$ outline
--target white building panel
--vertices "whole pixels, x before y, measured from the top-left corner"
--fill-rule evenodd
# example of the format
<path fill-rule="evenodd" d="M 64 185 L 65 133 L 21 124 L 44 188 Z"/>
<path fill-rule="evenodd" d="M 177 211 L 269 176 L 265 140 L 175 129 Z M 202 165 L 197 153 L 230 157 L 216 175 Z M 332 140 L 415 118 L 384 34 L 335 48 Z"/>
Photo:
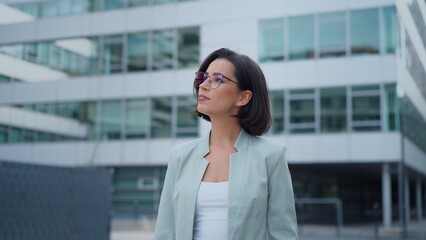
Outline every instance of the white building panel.
<path fill-rule="evenodd" d="M 70 119 L 43 113 L 39 112 L 31 111 L 19 108 L 11 107 L 0 107 L 0 124 L 34 130 L 58 134 L 63 134 L 68 136 L 81 137 L 87 137 L 87 126 L 75 120 Z"/>

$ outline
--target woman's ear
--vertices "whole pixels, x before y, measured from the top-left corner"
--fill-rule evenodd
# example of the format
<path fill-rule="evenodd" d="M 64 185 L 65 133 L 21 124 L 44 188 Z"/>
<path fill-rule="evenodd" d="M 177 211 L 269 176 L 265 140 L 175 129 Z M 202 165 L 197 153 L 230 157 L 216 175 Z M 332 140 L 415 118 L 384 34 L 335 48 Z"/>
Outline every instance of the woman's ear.
<path fill-rule="evenodd" d="M 250 90 L 246 90 L 241 92 L 238 100 L 236 104 L 237 107 L 241 107 L 247 105 L 250 100 L 251 100 L 252 96 L 252 92 Z"/>

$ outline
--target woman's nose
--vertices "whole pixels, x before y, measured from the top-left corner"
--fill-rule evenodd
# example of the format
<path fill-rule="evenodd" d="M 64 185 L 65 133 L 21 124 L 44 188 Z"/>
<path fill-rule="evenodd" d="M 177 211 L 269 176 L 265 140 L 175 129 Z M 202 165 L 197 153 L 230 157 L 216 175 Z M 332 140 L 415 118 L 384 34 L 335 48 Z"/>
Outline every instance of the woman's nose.
<path fill-rule="evenodd" d="M 206 81 L 202 81 L 204 82 L 200 84 L 199 87 L 203 89 L 208 89 L 210 85 L 209 84 L 209 79 L 204 80 Z"/>

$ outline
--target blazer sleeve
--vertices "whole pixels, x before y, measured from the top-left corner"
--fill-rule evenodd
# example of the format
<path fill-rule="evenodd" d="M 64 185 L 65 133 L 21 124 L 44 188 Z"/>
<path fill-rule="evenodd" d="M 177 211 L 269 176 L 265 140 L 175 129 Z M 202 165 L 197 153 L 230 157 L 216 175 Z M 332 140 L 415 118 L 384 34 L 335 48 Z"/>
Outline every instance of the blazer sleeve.
<path fill-rule="evenodd" d="M 291 177 L 287 163 L 284 157 L 285 153 L 285 146 L 281 145 L 281 147 L 273 154 L 272 158 L 275 158 L 275 162 L 273 166 L 270 170 L 270 173 L 268 185 L 268 197 L 267 222 L 268 240 L 293 240 L 298 239 L 297 228 L 297 222 Z"/>
<path fill-rule="evenodd" d="M 173 197 L 174 191 L 176 174 L 177 170 L 177 161 L 171 155 L 170 158 L 167 169 L 163 188 L 161 196 L 155 229 L 154 238 L 157 240 L 175 240 L 175 214 Z"/>

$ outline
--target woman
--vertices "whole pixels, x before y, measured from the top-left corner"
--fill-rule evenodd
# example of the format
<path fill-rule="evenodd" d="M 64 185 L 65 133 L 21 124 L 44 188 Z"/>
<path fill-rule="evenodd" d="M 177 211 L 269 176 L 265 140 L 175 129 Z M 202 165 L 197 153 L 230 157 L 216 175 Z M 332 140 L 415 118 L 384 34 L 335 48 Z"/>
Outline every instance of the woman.
<path fill-rule="evenodd" d="M 228 49 L 223 48 L 213 52 L 204 60 L 195 76 L 194 89 L 198 100 L 197 115 L 211 122 L 211 130 L 209 135 L 197 140 L 176 146 L 171 149 L 171 154 L 160 203 L 155 233 L 155 240 L 220 240 L 224 239 L 235 240 L 297 239 L 296 218 L 290 173 L 284 157 L 285 148 L 283 144 L 258 137 L 269 129 L 271 120 L 268 91 L 265 78 L 259 66 L 247 56 L 238 54 Z"/>

